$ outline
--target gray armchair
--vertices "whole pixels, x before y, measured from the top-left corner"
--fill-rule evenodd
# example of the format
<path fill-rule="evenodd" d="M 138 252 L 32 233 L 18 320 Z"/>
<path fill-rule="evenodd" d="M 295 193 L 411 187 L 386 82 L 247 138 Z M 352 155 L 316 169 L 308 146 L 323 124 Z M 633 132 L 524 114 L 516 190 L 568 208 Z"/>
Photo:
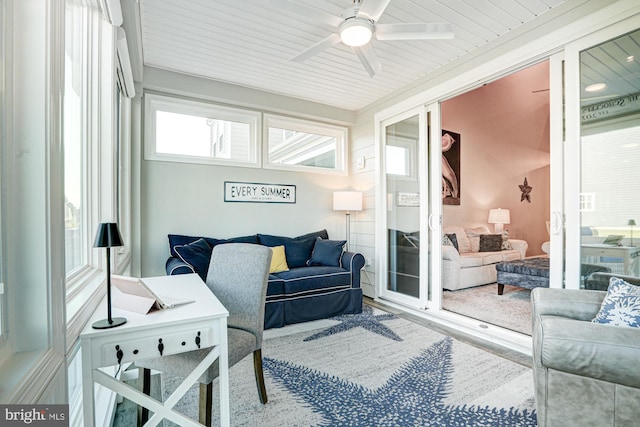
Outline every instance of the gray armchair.
<path fill-rule="evenodd" d="M 264 322 L 265 302 L 272 251 L 268 247 L 254 244 L 238 243 L 230 243 L 213 247 L 206 284 L 230 313 L 227 321 L 228 329 L 228 361 L 230 367 L 253 353 L 254 371 L 260 399 L 263 404 L 267 402 L 267 395 L 263 375 L 261 350 Z M 186 353 L 139 361 L 136 366 L 146 369 L 153 369 L 185 378 L 208 353 L 208 348 Z M 200 423 L 211 426 L 212 389 L 212 382 L 218 375 L 218 360 L 199 378 L 200 388 Z M 148 371 L 144 374 L 143 389 L 148 391 Z"/>
<path fill-rule="evenodd" d="M 597 315 L 606 292 L 602 291 L 537 288 L 532 291 L 533 349 L 533 369 L 536 398 L 538 423 L 540 427 L 563 426 L 597 427 L 610 426 L 637 426 L 640 415 L 640 329 L 597 324 L 589 322 Z"/>

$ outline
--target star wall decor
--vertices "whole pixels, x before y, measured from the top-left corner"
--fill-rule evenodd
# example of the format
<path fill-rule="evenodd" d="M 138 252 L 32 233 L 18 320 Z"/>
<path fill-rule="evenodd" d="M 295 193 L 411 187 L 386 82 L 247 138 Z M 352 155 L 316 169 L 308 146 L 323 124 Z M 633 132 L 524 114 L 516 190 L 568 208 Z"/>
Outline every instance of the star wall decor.
<path fill-rule="evenodd" d="M 370 426 L 383 427 L 408 426 L 461 427 L 474 426 L 497 427 L 509 426 L 532 427 L 537 425 L 537 413 L 531 411 L 484 406 L 447 404 L 446 400 L 452 390 L 454 365 L 452 355 L 452 339 L 447 337 L 422 351 L 419 355 L 406 362 L 395 371 L 382 387 L 371 389 L 339 377 L 292 363 L 265 357 L 263 363 L 266 371 L 274 381 L 285 388 L 314 412 L 324 417 L 318 427 L 341 426 Z"/>
<path fill-rule="evenodd" d="M 521 202 L 525 200 L 527 200 L 530 204 L 531 202 L 531 196 L 530 194 L 533 188 L 533 187 L 529 186 L 528 183 L 527 179 L 525 176 L 523 185 L 519 185 L 520 191 L 522 192 L 521 197 Z"/>

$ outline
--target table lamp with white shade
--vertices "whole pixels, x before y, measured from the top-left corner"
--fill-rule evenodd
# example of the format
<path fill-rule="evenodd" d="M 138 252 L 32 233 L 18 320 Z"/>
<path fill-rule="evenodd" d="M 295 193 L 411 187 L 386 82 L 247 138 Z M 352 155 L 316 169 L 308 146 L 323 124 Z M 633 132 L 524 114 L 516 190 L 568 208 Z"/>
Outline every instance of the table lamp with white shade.
<path fill-rule="evenodd" d="M 350 211 L 361 211 L 363 207 L 363 201 L 362 192 L 356 191 L 337 191 L 333 193 L 333 210 L 338 211 L 346 211 L 345 215 L 346 217 L 346 250 L 349 251 L 350 223 Z"/>
<path fill-rule="evenodd" d="M 488 219 L 488 223 L 494 224 L 494 229 L 496 234 L 503 234 L 504 224 L 510 224 L 510 210 L 506 209 L 496 208 L 498 209 L 490 209 Z"/>

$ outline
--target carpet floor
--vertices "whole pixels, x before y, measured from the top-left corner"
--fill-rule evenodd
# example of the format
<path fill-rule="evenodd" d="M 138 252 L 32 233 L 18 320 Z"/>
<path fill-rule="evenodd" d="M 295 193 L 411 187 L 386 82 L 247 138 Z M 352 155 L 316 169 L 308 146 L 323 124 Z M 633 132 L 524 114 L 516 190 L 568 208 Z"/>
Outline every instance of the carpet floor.
<path fill-rule="evenodd" d="M 252 358 L 248 357 L 230 369 L 231 422 L 233 426 L 451 426 L 536 426 L 532 372 L 528 368 L 381 310 L 365 305 L 363 314 L 345 316 L 265 331 L 263 350 L 265 377 L 269 400 L 266 405 L 260 404 L 253 373 Z M 194 386 L 176 408 L 191 418 L 197 418 L 198 389 Z M 179 383 L 180 379 L 164 376 L 162 394 L 166 397 Z M 217 413 L 217 383 L 214 387 L 214 418 Z M 129 425 L 122 417 L 119 426 Z"/>
<path fill-rule="evenodd" d="M 525 334 L 531 335 L 532 331 L 531 321 L 530 290 L 508 285 L 505 285 L 503 295 L 497 295 L 497 283 L 453 291 L 443 291 L 443 309 L 481 321 Z"/>

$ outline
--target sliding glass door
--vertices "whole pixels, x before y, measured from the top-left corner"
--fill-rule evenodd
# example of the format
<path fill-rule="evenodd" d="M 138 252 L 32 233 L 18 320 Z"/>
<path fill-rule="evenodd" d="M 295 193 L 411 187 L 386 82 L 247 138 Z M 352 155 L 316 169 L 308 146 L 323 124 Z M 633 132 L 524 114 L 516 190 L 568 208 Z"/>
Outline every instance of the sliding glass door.
<path fill-rule="evenodd" d="M 569 72 L 579 76 L 579 85 L 569 88 L 580 103 L 569 103 L 568 119 L 574 119 L 568 123 L 568 132 L 575 132 L 574 144 L 568 146 L 574 159 L 579 158 L 581 174 L 569 176 L 568 183 L 578 189 L 573 197 L 568 196 L 567 203 L 578 206 L 571 214 L 567 210 L 567 276 L 566 287 L 573 288 L 607 290 L 610 274 L 639 278 L 640 274 L 640 234 L 637 229 L 640 219 L 640 170 L 638 166 L 640 162 L 640 30 L 627 31 L 620 35 L 613 35 L 617 28 L 611 28 L 578 42 L 567 52 Z"/>
<path fill-rule="evenodd" d="M 382 278 L 381 296 L 399 303 L 419 308 L 425 308 L 427 303 L 430 266 L 429 242 L 432 235 L 427 224 L 430 213 L 429 192 L 428 139 L 428 122 L 430 115 L 423 107 L 380 122 L 381 160 L 380 189 L 381 211 L 383 218 L 381 222 L 386 226 L 382 237 L 385 243 L 379 247 L 385 248 L 386 253 L 381 255 L 382 265 L 379 273 Z"/>

